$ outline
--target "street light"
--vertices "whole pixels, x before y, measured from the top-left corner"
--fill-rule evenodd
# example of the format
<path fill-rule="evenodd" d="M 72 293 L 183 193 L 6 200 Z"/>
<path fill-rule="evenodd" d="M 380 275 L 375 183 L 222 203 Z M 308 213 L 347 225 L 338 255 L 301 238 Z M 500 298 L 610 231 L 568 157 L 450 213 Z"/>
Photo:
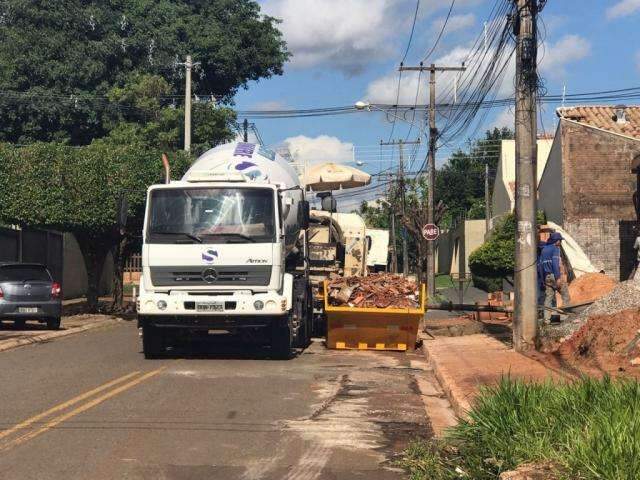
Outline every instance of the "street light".
<path fill-rule="evenodd" d="M 366 111 L 371 112 L 372 110 L 376 110 L 384 113 L 388 116 L 390 116 L 394 118 L 417 128 L 422 135 L 428 138 L 428 134 L 427 130 L 418 123 L 411 121 L 411 122 L 406 119 L 377 106 L 368 102 L 360 100 L 355 103 L 354 106 L 358 111 Z"/>

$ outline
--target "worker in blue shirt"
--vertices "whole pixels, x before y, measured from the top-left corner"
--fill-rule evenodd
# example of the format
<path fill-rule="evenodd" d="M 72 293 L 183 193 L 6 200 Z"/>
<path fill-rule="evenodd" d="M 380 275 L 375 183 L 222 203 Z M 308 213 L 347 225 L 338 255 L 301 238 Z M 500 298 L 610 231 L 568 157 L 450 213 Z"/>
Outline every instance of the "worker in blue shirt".
<path fill-rule="evenodd" d="M 568 287 L 566 283 L 562 278 L 561 269 L 561 251 L 560 246 L 563 239 L 562 235 L 557 232 L 553 232 L 548 241 L 541 251 L 538 261 L 538 274 L 545 293 L 544 302 L 545 307 L 555 307 L 556 292 L 560 292 L 564 306 L 570 303 Z M 552 315 L 552 311 L 546 308 L 544 309 L 544 323 L 549 325 Z"/>

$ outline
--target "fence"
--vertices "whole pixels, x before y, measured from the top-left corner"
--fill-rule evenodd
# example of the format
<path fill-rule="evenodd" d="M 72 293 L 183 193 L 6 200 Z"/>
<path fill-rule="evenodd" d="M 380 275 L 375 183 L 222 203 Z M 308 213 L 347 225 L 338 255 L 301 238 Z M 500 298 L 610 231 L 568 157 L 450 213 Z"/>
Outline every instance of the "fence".
<path fill-rule="evenodd" d="M 63 234 L 55 232 L 33 229 L 16 229 L 0 227 L 0 261 L 15 261 L 27 263 L 38 263 L 46 265 L 52 275 L 54 280 L 61 283 L 63 276 Z"/>
<path fill-rule="evenodd" d="M 123 281 L 124 284 L 135 284 L 139 283 L 140 276 L 142 271 L 142 267 L 141 254 L 133 254 L 127 260 L 125 264 L 124 270 Z"/>

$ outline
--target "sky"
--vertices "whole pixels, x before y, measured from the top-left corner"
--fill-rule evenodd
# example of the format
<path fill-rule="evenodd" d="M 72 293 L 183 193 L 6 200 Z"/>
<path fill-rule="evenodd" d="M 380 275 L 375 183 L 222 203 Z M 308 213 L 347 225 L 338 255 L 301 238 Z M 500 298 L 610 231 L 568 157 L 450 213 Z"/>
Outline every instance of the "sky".
<path fill-rule="evenodd" d="M 360 100 L 376 103 L 396 104 L 399 66 L 407 47 L 417 2 L 413 0 L 259 0 L 263 13 L 282 19 L 280 27 L 292 57 L 284 66 L 284 75 L 251 83 L 235 97 L 237 110 L 265 110 L 349 106 Z M 551 94 L 591 92 L 635 87 L 640 83 L 640 44 L 636 27 L 640 21 L 640 0 L 548 0 L 540 16 L 542 29 L 539 62 L 545 89 Z M 385 147 L 381 156 L 379 142 L 389 140 L 393 129 L 393 138 L 406 138 L 410 124 L 396 120 L 395 127 L 383 113 L 372 111 L 346 115 L 287 119 L 256 119 L 255 124 L 268 146 L 287 145 L 296 159 L 305 158 L 310 164 L 323 161 L 350 162 L 357 160 L 361 168 L 375 174 L 391 166 L 398 149 Z M 439 64 L 458 66 L 471 45 L 482 34 L 484 25 L 496 0 L 455 0 L 446 28 L 429 60 Z M 431 50 L 452 4 L 452 0 L 421 0 L 419 5 L 414 34 L 404 64 L 415 65 Z M 513 126 L 513 110 L 503 107 L 491 110 L 479 131 L 496 126 Z M 414 72 L 403 74 L 400 91 L 400 103 L 414 104 L 417 92 L 418 76 Z M 547 104 L 541 110 L 539 128 L 553 132 L 556 105 Z M 512 62 L 506 69 L 506 77 L 497 95 L 500 99 L 511 94 L 515 69 Z M 438 165 L 446 161 L 447 154 L 470 139 L 463 136 L 439 152 Z M 451 90 L 454 74 L 444 74 L 437 80 L 438 91 Z M 426 101 L 427 85 L 424 74 L 421 79 L 420 104 Z M 408 137 L 417 137 L 420 130 L 414 127 Z"/>

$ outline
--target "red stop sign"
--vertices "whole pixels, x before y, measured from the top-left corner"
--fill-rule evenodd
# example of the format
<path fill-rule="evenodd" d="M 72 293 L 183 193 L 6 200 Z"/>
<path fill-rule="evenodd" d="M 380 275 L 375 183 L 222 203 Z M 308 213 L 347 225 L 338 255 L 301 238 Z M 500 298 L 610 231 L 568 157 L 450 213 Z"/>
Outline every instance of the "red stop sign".
<path fill-rule="evenodd" d="M 433 241 L 437 239 L 438 238 L 440 234 L 440 230 L 438 226 L 434 224 L 425 224 L 422 230 L 422 233 L 424 238 L 429 241 Z"/>

